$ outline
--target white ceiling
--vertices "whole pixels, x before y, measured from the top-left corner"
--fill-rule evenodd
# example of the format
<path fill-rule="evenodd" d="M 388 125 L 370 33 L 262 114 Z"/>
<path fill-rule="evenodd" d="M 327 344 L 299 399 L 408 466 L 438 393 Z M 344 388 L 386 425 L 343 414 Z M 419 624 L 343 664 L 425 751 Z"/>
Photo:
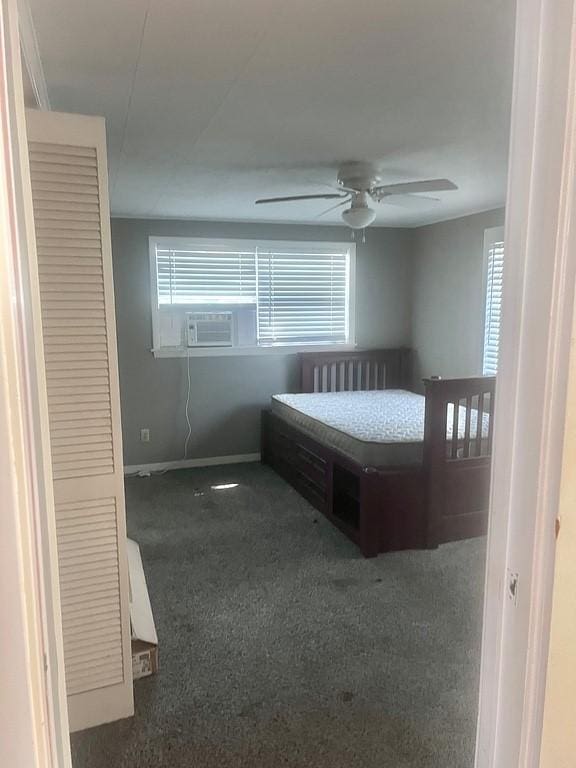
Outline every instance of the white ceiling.
<path fill-rule="evenodd" d="M 52 108 L 107 117 L 112 215 L 324 223 L 339 222 L 339 212 L 317 219 L 330 201 L 254 206 L 257 197 L 330 191 L 340 162 L 352 160 L 378 161 L 384 171 L 384 183 L 448 176 L 460 190 L 441 194 L 442 204 L 416 212 L 380 204 L 377 224 L 412 226 L 497 207 L 504 203 L 513 46 L 514 0 L 97 0 L 30 0 Z"/>

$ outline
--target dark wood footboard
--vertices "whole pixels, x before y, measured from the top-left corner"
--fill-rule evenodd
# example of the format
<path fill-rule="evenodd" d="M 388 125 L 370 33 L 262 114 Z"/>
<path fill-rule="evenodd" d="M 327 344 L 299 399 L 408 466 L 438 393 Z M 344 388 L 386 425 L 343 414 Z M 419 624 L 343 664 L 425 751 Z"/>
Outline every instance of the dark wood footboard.
<path fill-rule="evenodd" d="M 484 534 L 487 530 L 488 516 L 495 388 L 495 377 L 476 377 L 457 379 L 425 379 L 426 404 L 424 452 L 425 495 L 427 526 L 427 539 L 430 545 Z"/>

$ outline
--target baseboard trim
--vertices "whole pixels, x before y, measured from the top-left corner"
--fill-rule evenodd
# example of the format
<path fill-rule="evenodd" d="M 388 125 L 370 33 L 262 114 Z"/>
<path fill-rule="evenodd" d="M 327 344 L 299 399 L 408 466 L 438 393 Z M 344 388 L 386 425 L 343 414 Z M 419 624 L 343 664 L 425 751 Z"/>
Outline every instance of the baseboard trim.
<path fill-rule="evenodd" d="M 192 468 L 254 462 L 260 461 L 261 457 L 260 453 L 249 453 L 193 459 L 181 460 L 124 466 L 124 475 L 131 475 L 146 472 L 156 472 Z"/>

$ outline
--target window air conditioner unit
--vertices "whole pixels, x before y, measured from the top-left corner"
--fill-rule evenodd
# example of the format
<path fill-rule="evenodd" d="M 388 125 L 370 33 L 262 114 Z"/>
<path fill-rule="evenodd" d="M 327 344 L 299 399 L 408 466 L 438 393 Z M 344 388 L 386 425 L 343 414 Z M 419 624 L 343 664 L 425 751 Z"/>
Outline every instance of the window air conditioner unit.
<path fill-rule="evenodd" d="M 233 346 L 233 312 L 193 312 L 186 315 L 187 327 L 187 347 L 226 347 Z"/>

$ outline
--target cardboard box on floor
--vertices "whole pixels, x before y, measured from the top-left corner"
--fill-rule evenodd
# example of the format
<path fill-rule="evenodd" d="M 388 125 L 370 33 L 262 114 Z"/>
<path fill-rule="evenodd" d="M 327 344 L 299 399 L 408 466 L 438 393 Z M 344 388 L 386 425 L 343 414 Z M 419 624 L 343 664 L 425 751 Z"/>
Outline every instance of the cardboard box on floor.
<path fill-rule="evenodd" d="M 132 657 L 133 679 L 137 679 L 151 675 L 158 671 L 158 639 L 156 631 L 144 573 L 139 545 L 135 541 L 127 539 L 130 591 L 130 611 L 132 642 Z"/>

